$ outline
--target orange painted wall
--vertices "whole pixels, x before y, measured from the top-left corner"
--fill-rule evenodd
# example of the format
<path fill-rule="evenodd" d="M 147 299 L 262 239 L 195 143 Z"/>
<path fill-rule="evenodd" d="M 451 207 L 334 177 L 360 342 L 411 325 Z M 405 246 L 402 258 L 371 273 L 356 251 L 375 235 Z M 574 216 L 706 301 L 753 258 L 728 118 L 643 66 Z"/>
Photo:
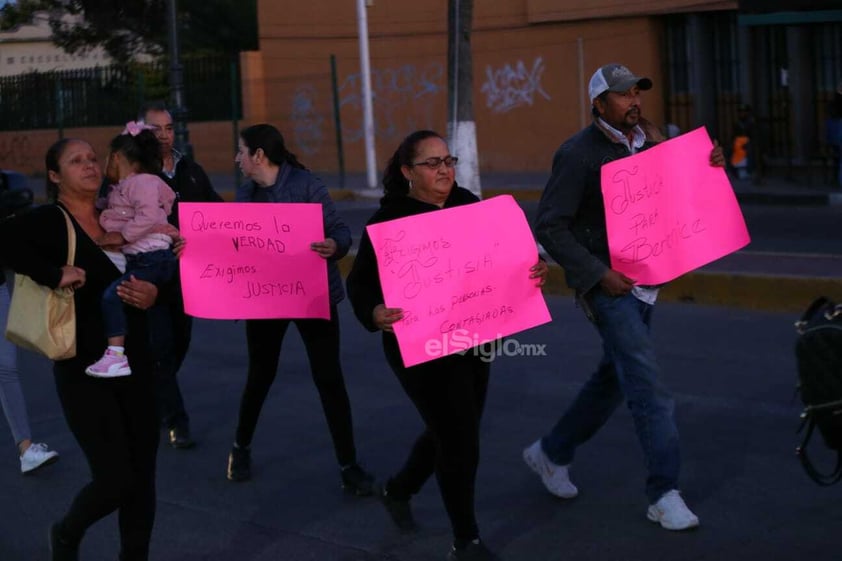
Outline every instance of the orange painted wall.
<path fill-rule="evenodd" d="M 589 100 L 584 99 L 588 78 L 599 65 L 614 61 L 628 64 L 634 72 L 652 77 L 656 88 L 644 95 L 644 115 L 662 127 L 660 18 L 647 16 L 618 18 L 603 13 L 601 20 L 530 22 L 543 12 L 551 5 L 585 5 L 580 2 L 557 3 L 539 0 L 497 0 L 475 3 L 473 42 L 474 81 L 472 96 L 476 123 L 481 171 L 541 171 L 549 168 L 551 155 L 557 145 L 589 121 Z M 345 170 L 358 173 L 365 170 L 358 38 L 355 3 L 344 0 L 315 0 L 311 2 L 279 2 L 264 0 L 258 2 L 260 51 L 242 54 L 244 125 L 270 121 L 282 130 L 289 145 L 305 164 L 318 171 L 337 171 L 338 156 L 332 94 L 330 55 L 336 56 Z M 368 12 L 376 135 L 377 166 L 381 169 L 402 137 L 417 128 L 430 128 L 446 134 L 448 98 L 447 69 L 447 1 L 376 0 Z M 56 136 L 56 131 L 0 132 L 0 166 L 29 173 L 42 172 L 44 149 Z M 233 170 L 233 142 L 230 122 L 190 124 L 190 132 L 197 159 L 208 171 L 224 173 Z M 64 133 L 92 139 L 101 150 L 118 128 L 69 130 Z M 674 9 L 686 8 L 691 4 L 709 7 L 723 2 L 674 0 Z M 658 8 L 667 9 L 668 0 L 658 0 Z M 601 0 L 606 6 L 615 0 Z"/>
<path fill-rule="evenodd" d="M 629 64 L 634 71 L 660 81 L 659 38 L 660 26 L 656 18 L 645 17 L 529 25 L 525 1 L 476 2 L 472 40 L 474 71 L 473 97 L 481 170 L 542 170 L 548 168 L 554 148 L 589 120 L 589 100 L 581 101 L 590 75 L 601 64 L 617 61 Z M 364 156 L 359 55 L 354 2 L 310 2 L 275 8 L 273 2 L 261 2 L 261 46 L 266 104 L 265 119 L 279 127 L 301 160 L 314 169 L 335 170 L 338 166 L 330 77 L 330 54 L 336 55 L 346 170 L 364 171 Z M 446 134 L 448 98 L 447 69 L 447 1 L 440 0 L 421 4 L 404 1 L 376 2 L 368 11 L 378 168 L 382 168 L 402 137 L 417 128 L 431 128 Z M 660 124 L 664 105 L 657 89 L 646 98 L 645 114 Z M 585 71 L 579 75 L 580 51 Z"/>

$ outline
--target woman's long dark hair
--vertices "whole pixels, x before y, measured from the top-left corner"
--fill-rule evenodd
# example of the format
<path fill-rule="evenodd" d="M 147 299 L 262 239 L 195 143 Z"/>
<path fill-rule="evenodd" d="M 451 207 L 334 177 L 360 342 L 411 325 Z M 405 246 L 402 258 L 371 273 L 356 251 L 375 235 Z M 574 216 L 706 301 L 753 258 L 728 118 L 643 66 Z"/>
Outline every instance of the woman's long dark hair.
<path fill-rule="evenodd" d="M 405 196 L 409 193 L 409 183 L 401 171 L 401 167 L 405 165 L 409 166 L 416 159 L 418 151 L 418 145 L 423 141 L 430 138 L 438 138 L 443 140 L 439 134 L 431 130 L 419 130 L 410 134 L 402 141 L 384 169 L 382 182 L 384 190 L 383 201 Z"/>
<path fill-rule="evenodd" d="M 277 128 L 269 124 L 263 124 L 251 125 L 240 132 L 240 136 L 243 142 L 248 149 L 250 155 L 253 155 L 257 149 L 262 149 L 267 158 L 275 165 L 281 166 L 285 163 L 296 168 L 307 170 L 307 168 L 299 161 L 295 155 L 286 148 L 283 136 Z"/>
<path fill-rule="evenodd" d="M 163 163 L 160 151 L 160 144 L 152 130 L 146 128 L 133 136 L 128 133 L 118 135 L 111 142 L 109 146 L 112 153 L 121 152 L 131 164 L 138 164 L 139 172 L 157 175 L 161 173 Z"/>
<path fill-rule="evenodd" d="M 54 183 L 50 178 L 49 171 L 60 173 L 59 161 L 69 143 L 79 140 L 72 138 L 64 138 L 53 143 L 46 152 L 45 159 L 45 166 L 47 171 L 46 180 L 46 194 L 49 202 L 56 202 L 58 195 L 58 184 Z"/>

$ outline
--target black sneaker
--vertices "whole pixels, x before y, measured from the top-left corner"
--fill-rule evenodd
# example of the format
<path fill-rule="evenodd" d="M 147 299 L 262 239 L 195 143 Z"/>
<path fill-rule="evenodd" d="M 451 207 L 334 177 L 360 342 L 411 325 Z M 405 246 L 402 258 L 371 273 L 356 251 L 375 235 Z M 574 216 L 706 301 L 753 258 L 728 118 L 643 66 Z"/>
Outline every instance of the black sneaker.
<path fill-rule="evenodd" d="M 500 558 L 490 551 L 479 539 L 468 543 L 464 548 L 457 549 L 453 546 L 447 557 L 447 561 L 501 561 Z"/>
<path fill-rule="evenodd" d="M 396 526 L 403 532 L 413 532 L 418 528 L 413 516 L 409 500 L 401 500 L 394 498 L 387 493 L 385 485 L 375 487 L 375 492 L 378 498 L 385 508 L 390 517 Z"/>
<path fill-rule="evenodd" d="M 228 480 L 237 482 L 246 481 L 251 479 L 251 466 L 250 449 L 234 446 L 231 450 L 228 460 L 227 476 Z"/>
<path fill-rule="evenodd" d="M 341 468 L 341 475 L 342 487 L 345 492 L 351 494 L 358 496 L 370 496 L 373 492 L 373 487 L 374 479 L 373 475 L 367 472 L 357 463 Z"/>
<path fill-rule="evenodd" d="M 175 449 L 188 449 L 194 447 L 196 443 L 192 438 L 190 434 L 189 428 L 183 426 L 181 427 L 173 427 L 168 430 L 168 440 L 171 447 Z"/>

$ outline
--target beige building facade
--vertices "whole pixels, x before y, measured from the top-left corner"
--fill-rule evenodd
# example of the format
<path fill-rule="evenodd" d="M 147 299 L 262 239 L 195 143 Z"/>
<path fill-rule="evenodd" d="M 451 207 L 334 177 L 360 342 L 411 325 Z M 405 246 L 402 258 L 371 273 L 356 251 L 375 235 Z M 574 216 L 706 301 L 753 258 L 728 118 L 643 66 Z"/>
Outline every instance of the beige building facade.
<path fill-rule="evenodd" d="M 102 49 L 93 49 L 87 53 L 69 54 L 53 44 L 50 39 L 51 31 L 46 17 L 36 17 L 32 25 L 20 26 L 16 29 L 0 33 L 0 76 L 10 76 L 32 72 L 47 72 L 110 65 L 110 59 Z"/>

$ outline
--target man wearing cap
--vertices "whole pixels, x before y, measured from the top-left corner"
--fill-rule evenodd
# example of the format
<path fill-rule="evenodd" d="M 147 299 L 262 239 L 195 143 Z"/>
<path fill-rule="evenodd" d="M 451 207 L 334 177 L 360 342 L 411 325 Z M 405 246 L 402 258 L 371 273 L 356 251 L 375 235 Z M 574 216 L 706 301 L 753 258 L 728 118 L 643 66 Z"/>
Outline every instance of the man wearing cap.
<path fill-rule="evenodd" d="M 574 498 L 579 492 L 568 476 L 577 447 L 590 439 L 605 423 L 625 399 L 631 412 L 647 466 L 646 492 L 649 503 L 647 518 L 670 530 L 684 530 L 698 526 L 699 520 L 687 507 L 678 491 L 680 460 L 678 433 L 673 415 L 674 400 L 662 382 L 650 332 L 650 319 L 659 288 L 637 285 L 634 280 L 610 268 L 600 171 L 602 165 L 652 147 L 664 139 L 657 128 L 640 116 L 641 91 L 652 88 L 651 79 L 637 76 L 621 64 L 607 64 L 596 71 L 590 80 L 589 90 L 594 120 L 590 125 L 563 143 L 554 155 L 552 171 L 539 204 L 536 226 L 537 238 L 549 255 L 563 267 L 569 287 L 576 291 L 577 301 L 602 336 L 604 355 L 597 369 L 550 432 L 523 451 L 524 460 L 541 478 L 549 492 L 561 498 Z M 725 160 L 721 148 L 716 147 L 709 157 L 711 165 L 724 166 Z"/>

